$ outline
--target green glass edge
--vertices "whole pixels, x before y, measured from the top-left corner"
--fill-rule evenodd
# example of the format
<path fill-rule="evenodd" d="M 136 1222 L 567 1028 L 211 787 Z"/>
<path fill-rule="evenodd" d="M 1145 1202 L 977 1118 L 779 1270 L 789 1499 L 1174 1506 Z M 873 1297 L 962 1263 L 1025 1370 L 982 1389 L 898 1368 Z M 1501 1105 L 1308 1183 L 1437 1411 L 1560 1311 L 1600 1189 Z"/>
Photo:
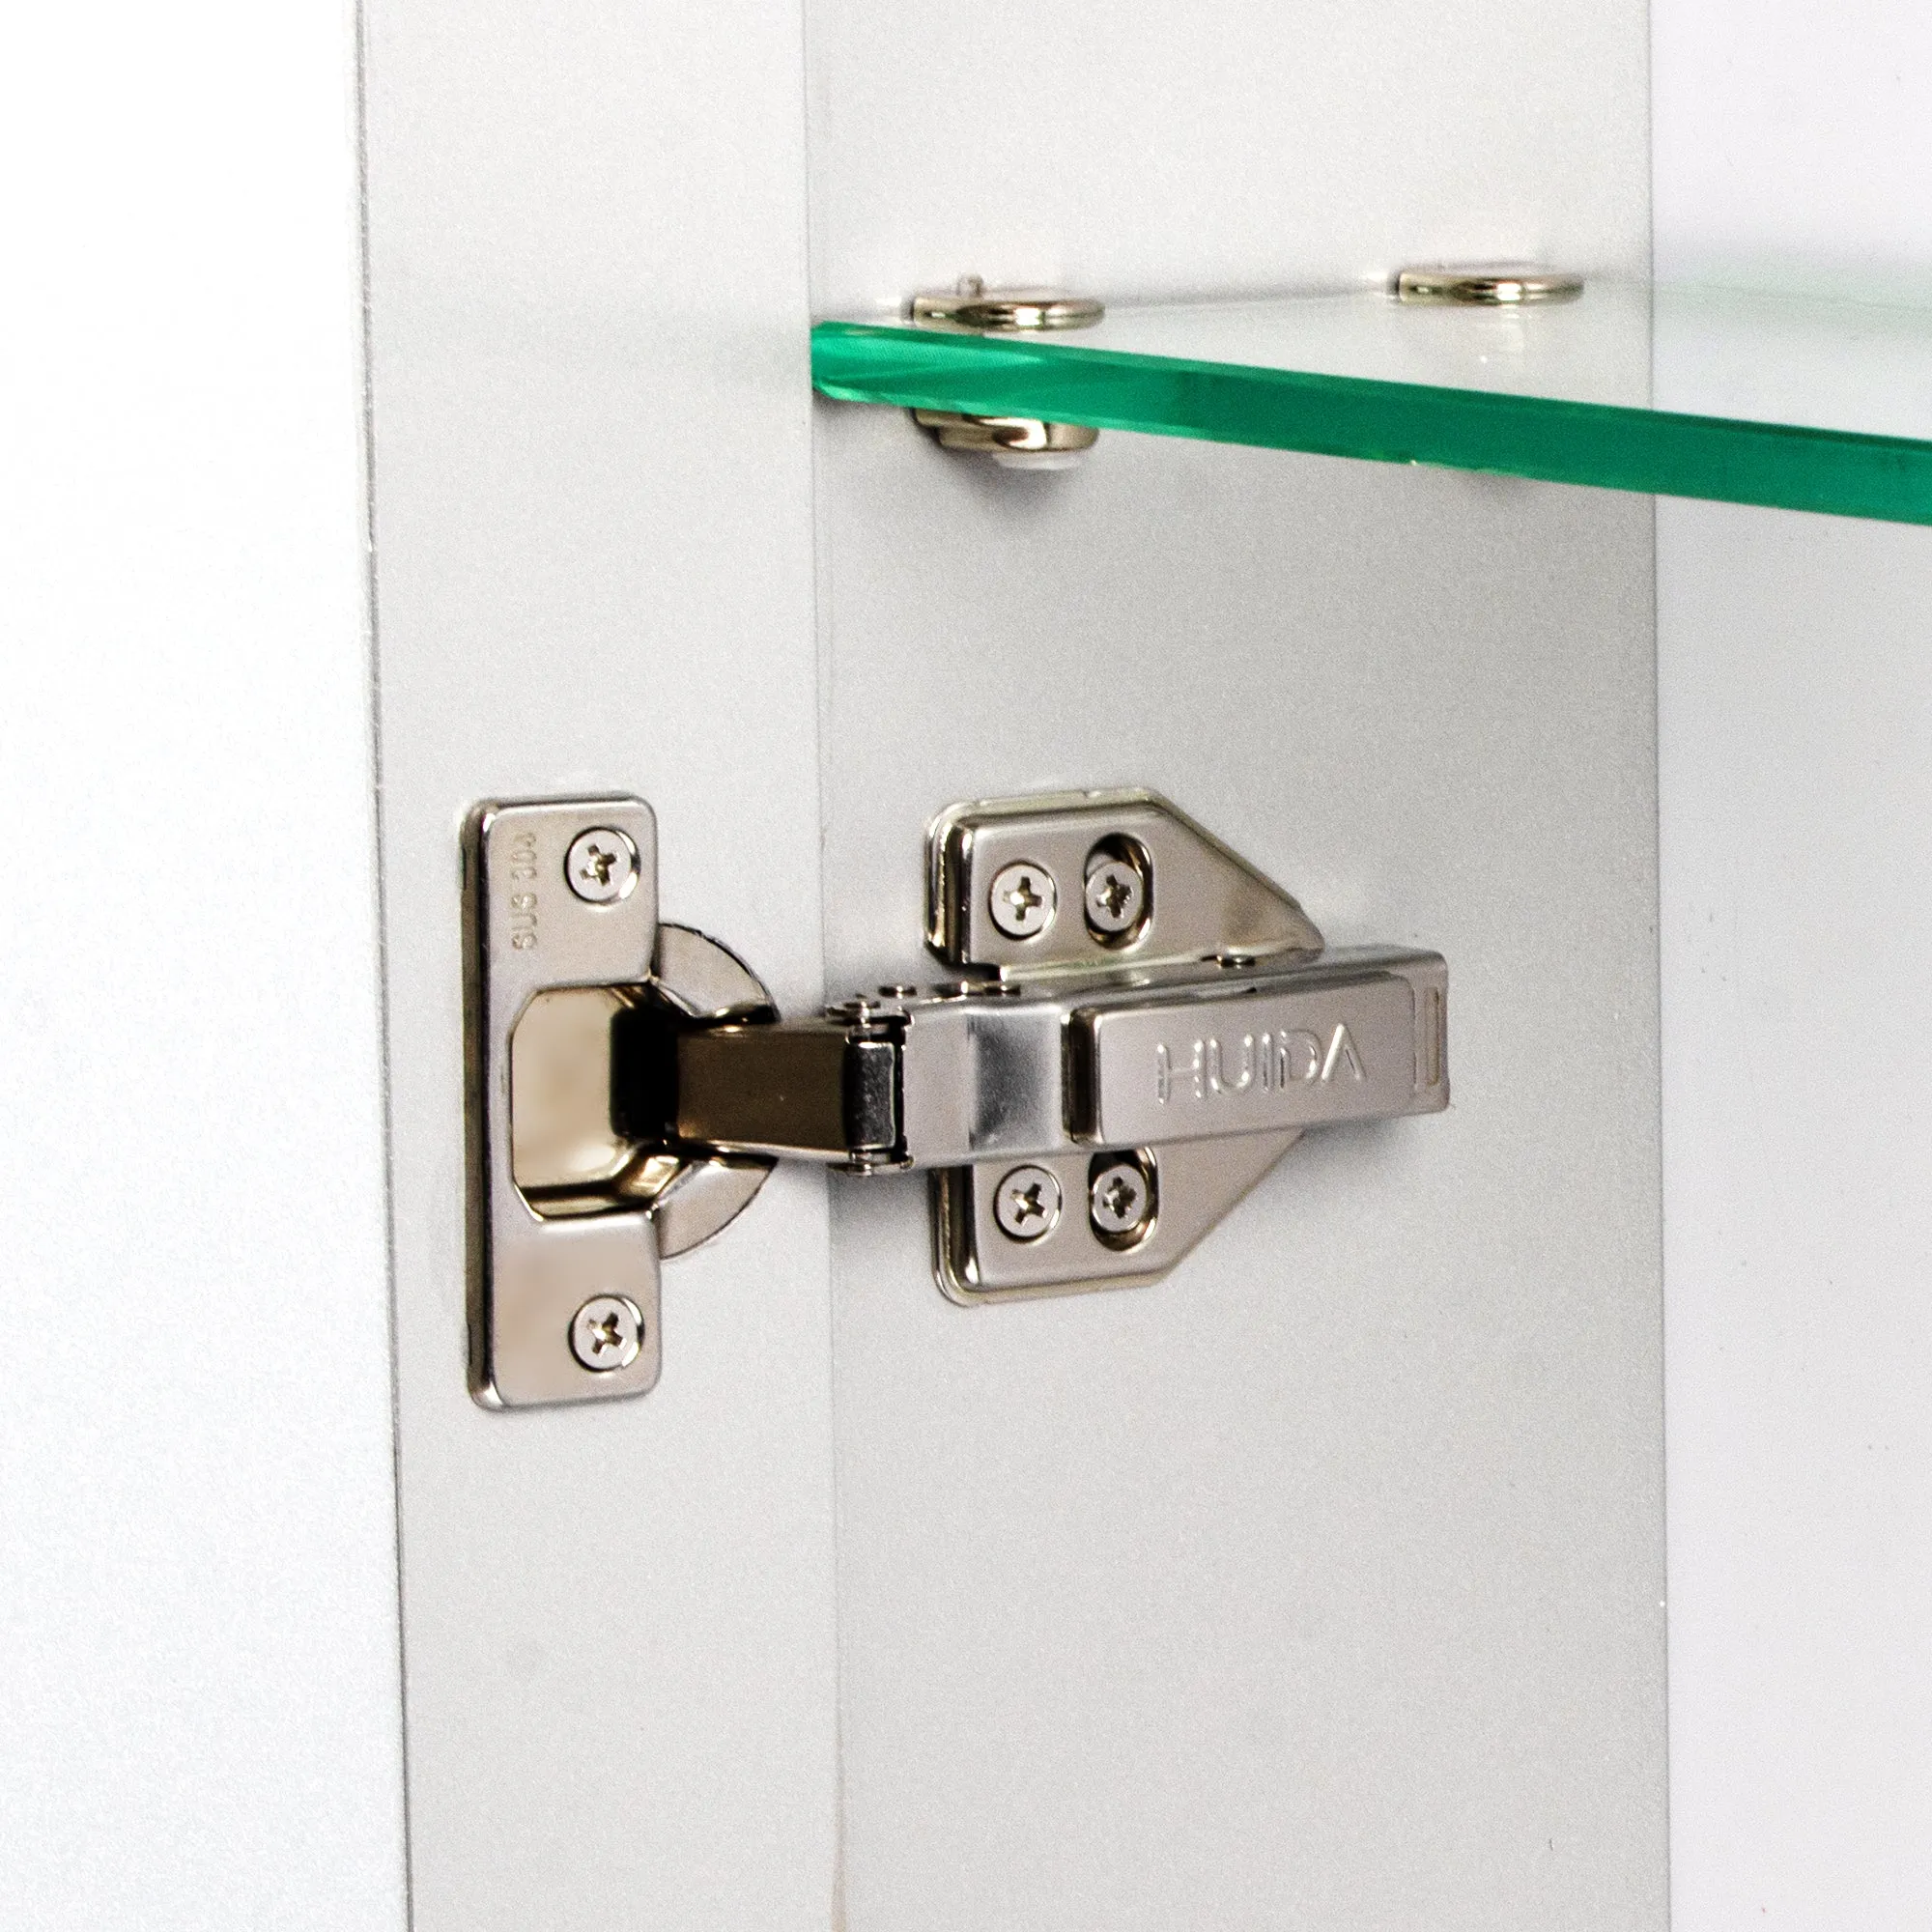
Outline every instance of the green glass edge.
<path fill-rule="evenodd" d="M 1119 352 L 880 325 L 824 322 L 811 331 L 813 385 L 833 399 L 988 414 L 1026 415 L 1087 425 L 1387 462 L 1427 464 L 1584 485 L 1904 523 L 1932 524 L 1932 443 L 1906 439 Z"/>

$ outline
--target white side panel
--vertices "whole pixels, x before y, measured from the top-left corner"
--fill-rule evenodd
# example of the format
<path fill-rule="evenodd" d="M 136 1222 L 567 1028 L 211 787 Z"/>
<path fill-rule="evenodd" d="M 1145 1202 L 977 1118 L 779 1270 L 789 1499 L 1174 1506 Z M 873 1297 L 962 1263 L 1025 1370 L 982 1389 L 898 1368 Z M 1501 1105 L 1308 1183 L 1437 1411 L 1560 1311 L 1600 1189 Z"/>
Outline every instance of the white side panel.
<path fill-rule="evenodd" d="M 1861 283 L 1872 300 L 1925 300 L 1932 296 L 1932 196 L 1924 192 L 1932 137 L 1927 118 L 1927 74 L 1932 71 L 1932 14 L 1918 0 L 1652 0 L 1657 270 L 1661 276 L 1719 274 L 1731 283 L 1827 278 L 1847 297 Z"/>
<path fill-rule="evenodd" d="M 1913 1925 L 1932 1918 L 1932 1342 L 1924 1294 L 1932 1257 L 1932 1055 L 1924 968 L 1932 849 L 1932 689 L 1923 614 L 1932 604 L 1932 532 L 1667 502 L 1658 516 L 1668 1366 L 1673 1884 L 1678 1922 L 1686 1927 Z M 1658 260 L 1662 272 L 1770 283 L 1830 275 L 1881 300 L 1932 293 L 1932 140 L 1924 111 L 1932 19 L 1918 0 L 1654 0 Z"/>
<path fill-rule="evenodd" d="M 800 27 L 795 11 L 760 4 L 372 0 L 370 64 L 377 540 L 395 1176 L 400 1439 L 413 1902 L 417 1932 L 603 1932 L 619 1925 L 823 1932 L 831 1912 L 836 1827 L 828 1264 L 823 1184 L 815 1175 L 777 1177 L 743 1222 L 664 1273 L 664 1379 L 648 1397 L 613 1406 L 487 1414 L 465 1392 L 458 824 L 473 800 L 629 788 L 657 807 L 664 915 L 710 930 L 751 959 L 788 1010 L 818 998 L 820 962 Z"/>
<path fill-rule="evenodd" d="M 938 452 L 898 412 L 821 408 L 828 974 L 842 986 L 902 976 L 916 963 L 923 819 L 953 797 L 1072 784 L 1154 783 L 1301 895 L 1332 938 L 1439 945 L 1451 961 L 1455 1106 L 1446 1118 L 1311 1137 L 1164 1286 L 1099 1296 L 962 1311 L 933 1291 L 917 1184 L 842 1185 L 836 1195 L 846 1909 L 852 1932 L 1015 1928 L 1662 1926 L 1665 1892 L 1650 505 L 1638 499 L 1112 435 L 1071 474 L 1019 476 Z M 1641 7 L 968 9 L 812 0 L 818 300 L 827 308 L 889 299 L 959 272 L 1065 278 L 1093 293 L 1352 279 L 1418 256 L 1528 251 L 1591 265 L 1642 266 L 1647 170 Z"/>
<path fill-rule="evenodd" d="M 1677 1918 L 1685 1927 L 1912 1925 L 1932 1918 L 1932 992 L 1923 964 L 1932 947 L 1932 668 L 1917 584 L 1932 587 L 1932 532 L 1687 503 L 1660 519 L 1661 673 L 1673 1859 Z"/>
<path fill-rule="evenodd" d="M 405 1914 L 374 875 L 360 499 L 352 43 L 337 8 L 196 5 L 14 11 L 0 80 L 10 292 L 0 318 L 0 624 L 8 666 L 0 742 L 10 904 L 0 947 L 0 1051 L 9 1114 L 1 1148 L 0 1655 L 0 1918 L 9 1927 L 124 1932 L 401 1928 Z"/>

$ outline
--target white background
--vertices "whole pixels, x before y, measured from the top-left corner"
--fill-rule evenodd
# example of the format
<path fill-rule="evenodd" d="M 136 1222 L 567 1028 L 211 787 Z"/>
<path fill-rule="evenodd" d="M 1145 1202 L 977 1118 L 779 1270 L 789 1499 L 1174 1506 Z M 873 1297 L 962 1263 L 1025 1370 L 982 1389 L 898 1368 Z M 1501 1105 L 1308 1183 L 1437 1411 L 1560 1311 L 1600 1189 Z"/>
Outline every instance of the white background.
<path fill-rule="evenodd" d="M 401 1760 L 359 453 L 355 179 L 348 25 L 336 7 L 198 0 L 183 8 L 14 9 L 0 71 L 0 162 L 9 185 L 7 298 L 0 307 L 0 813 L 7 827 L 8 915 L 0 924 L 0 1922 L 33 1928 L 388 1927 L 403 1920 Z"/>

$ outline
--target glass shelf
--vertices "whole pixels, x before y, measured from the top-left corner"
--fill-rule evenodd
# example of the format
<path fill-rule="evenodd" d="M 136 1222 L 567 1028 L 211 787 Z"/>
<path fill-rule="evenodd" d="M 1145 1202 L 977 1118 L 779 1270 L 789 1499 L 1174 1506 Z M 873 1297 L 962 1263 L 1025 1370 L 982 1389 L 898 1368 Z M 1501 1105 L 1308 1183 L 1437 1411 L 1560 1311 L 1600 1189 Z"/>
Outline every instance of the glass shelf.
<path fill-rule="evenodd" d="M 824 322 L 812 333 L 814 385 L 832 398 L 992 415 L 1014 415 L 1381 461 L 1424 463 L 1581 484 L 1912 523 L 1932 523 L 1932 311 L 1818 298 L 1594 282 L 1576 301 L 1498 309 L 1402 303 L 1377 293 L 1112 309 L 1097 327 L 1048 335 L 980 335 L 888 323 Z"/>

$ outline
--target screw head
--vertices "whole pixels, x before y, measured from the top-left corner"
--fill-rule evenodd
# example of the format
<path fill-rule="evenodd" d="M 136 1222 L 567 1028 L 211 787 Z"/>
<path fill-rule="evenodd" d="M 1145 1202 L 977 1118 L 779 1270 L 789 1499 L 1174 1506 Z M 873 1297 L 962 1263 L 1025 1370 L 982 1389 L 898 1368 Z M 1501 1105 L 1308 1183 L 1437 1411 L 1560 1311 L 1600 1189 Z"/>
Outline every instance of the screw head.
<path fill-rule="evenodd" d="M 563 867 L 567 883 L 579 898 L 594 905 L 611 904 L 626 898 L 637 886 L 640 868 L 637 846 L 622 830 L 595 826 L 580 834 L 569 846 Z"/>
<path fill-rule="evenodd" d="M 1139 924 L 1146 903 L 1146 884 L 1138 868 L 1119 859 L 1106 858 L 1094 866 L 1086 878 L 1084 897 L 1087 921 L 1095 932 L 1111 937 L 1128 933 Z"/>
<path fill-rule="evenodd" d="M 1152 1197 L 1147 1175 L 1136 1160 L 1122 1157 L 1102 1165 L 1090 1180 L 1090 1212 L 1094 1231 L 1116 1242 L 1142 1233 L 1149 1220 Z"/>
<path fill-rule="evenodd" d="M 990 885 L 988 902 L 994 925 L 1009 938 L 1021 939 L 1036 937 L 1050 925 L 1057 910 L 1057 888 L 1051 872 L 1032 862 L 1015 862 L 1001 868 Z"/>
<path fill-rule="evenodd" d="M 1059 1181 L 1051 1172 L 1037 1165 L 1026 1165 L 1013 1169 L 999 1181 L 994 1200 L 994 1216 L 999 1227 L 1010 1239 L 1023 1242 L 1037 1240 L 1053 1230 L 1061 1214 L 1063 1197 Z"/>
<path fill-rule="evenodd" d="M 581 1366 L 593 1373 L 609 1373 L 629 1367 L 640 1354 L 644 1337 L 644 1319 L 636 1304 L 624 1296 L 602 1294 L 586 1300 L 572 1320 L 569 1334 L 571 1350 Z"/>

